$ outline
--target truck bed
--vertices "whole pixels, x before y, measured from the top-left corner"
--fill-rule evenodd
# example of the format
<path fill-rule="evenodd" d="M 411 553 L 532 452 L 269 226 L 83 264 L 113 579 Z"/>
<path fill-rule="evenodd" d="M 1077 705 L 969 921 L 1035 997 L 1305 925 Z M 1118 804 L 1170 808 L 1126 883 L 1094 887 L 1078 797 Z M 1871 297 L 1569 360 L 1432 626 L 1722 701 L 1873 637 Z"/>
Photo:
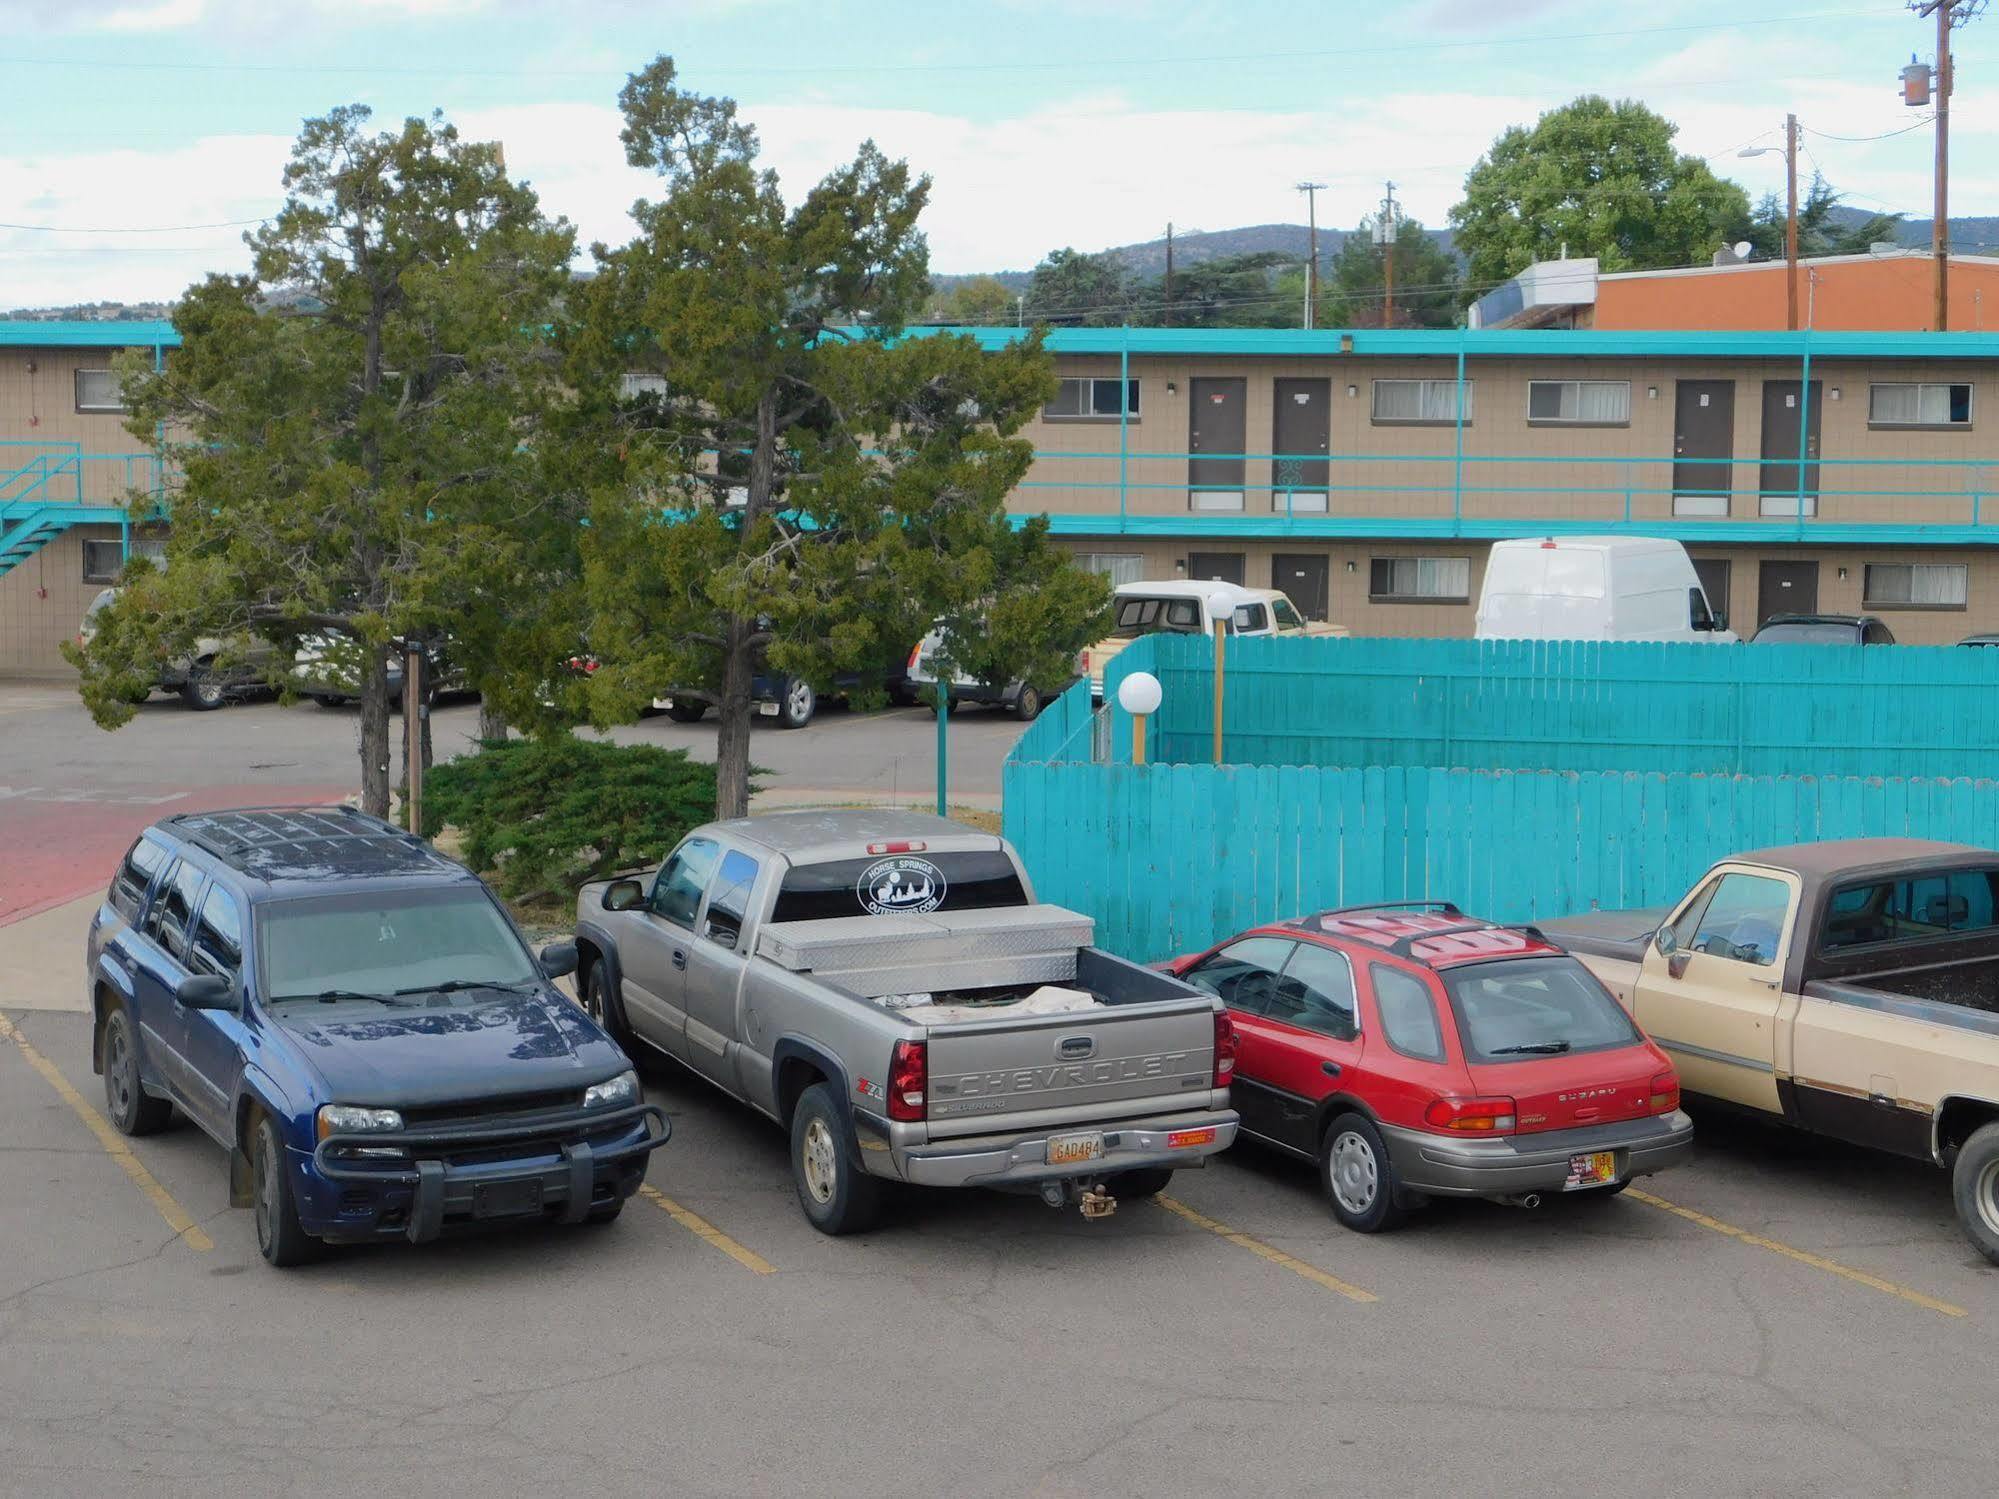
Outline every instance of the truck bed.
<path fill-rule="evenodd" d="M 1575 954 L 1623 960 L 1635 964 L 1641 961 L 1646 947 L 1668 913 L 1666 907 L 1608 911 L 1596 911 L 1538 922 L 1538 927 L 1553 941 Z"/>
<path fill-rule="evenodd" d="M 1805 994 L 1902 1013 L 1919 1013 L 1932 1021 L 1999 1033 L 1999 956 L 1984 956 L 1843 978 L 1807 981 Z M 1964 1019 L 1954 1018 L 1952 1012 L 1962 1012 Z"/>

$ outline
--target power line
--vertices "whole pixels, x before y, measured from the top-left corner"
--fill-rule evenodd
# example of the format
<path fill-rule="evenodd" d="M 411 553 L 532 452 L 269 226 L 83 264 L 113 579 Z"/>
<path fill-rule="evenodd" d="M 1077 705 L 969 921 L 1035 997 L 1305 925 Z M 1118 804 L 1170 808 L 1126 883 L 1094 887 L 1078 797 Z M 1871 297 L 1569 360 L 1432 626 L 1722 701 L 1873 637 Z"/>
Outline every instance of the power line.
<path fill-rule="evenodd" d="M 1808 126 L 1801 127 L 1809 133 L 1822 139 L 1844 143 L 1865 143 L 1887 139 L 1928 127 L 1933 123 L 1934 115 L 1925 115 L 1909 125 L 1875 135 L 1863 136 L 1843 136 L 1817 130 Z"/>
<path fill-rule="evenodd" d="M 262 217 L 231 221 L 163 226 L 131 227 L 77 227 L 0 222 L 0 230 L 65 234 L 146 234 L 193 231 L 246 226 L 265 223 L 273 216 L 267 215 Z"/>

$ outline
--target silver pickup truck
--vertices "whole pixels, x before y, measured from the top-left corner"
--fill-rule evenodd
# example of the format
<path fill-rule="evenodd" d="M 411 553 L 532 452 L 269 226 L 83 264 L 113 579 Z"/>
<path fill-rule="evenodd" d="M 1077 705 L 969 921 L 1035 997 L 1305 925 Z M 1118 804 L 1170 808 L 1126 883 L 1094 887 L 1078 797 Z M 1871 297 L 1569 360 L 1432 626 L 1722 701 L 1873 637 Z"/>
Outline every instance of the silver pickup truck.
<path fill-rule="evenodd" d="M 787 813 L 720 822 L 696 829 L 653 874 L 584 886 L 578 906 L 579 997 L 616 1037 L 663 1052 L 789 1129 L 796 1194 L 809 1221 L 829 1235 L 865 1229 L 878 1211 L 884 1181 L 1036 1190 L 1052 1207 L 1075 1202 L 1092 1218 L 1114 1210 L 1116 1196 L 1156 1195 L 1176 1168 L 1199 1166 L 1234 1140 L 1238 1116 L 1227 1105 L 1236 1042 L 1229 1018 L 1213 995 L 1091 947 L 1090 919 L 1034 901 L 1028 876 L 1005 840 L 941 818 L 891 811 Z"/>

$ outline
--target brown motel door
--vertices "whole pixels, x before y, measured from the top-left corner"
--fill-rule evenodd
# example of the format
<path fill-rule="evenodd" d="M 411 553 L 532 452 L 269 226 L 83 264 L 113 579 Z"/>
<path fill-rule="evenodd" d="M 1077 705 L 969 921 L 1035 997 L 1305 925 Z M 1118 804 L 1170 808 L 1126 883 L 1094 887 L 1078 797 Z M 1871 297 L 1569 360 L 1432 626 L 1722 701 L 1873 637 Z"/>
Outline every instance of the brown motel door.
<path fill-rule="evenodd" d="M 1818 563 L 1813 561 L 1764 561 L 1760 564 L 1757 623 L 1759 628 L 1776 614 L 1806 614 L 1818 612 Z"/>
<path fill-rule="evenodd" d="M 1294 554 L 1275 554 L 1272 559 L 1272 586 L 1286 594 L 1304 617 L 1311 620 L 1327 620 L 1329 604 L 1329 558 L 1324 555 Z"/>
<path fill-rule="evenodd" d="M 1329 464 L 1323 456 L 1329 452 L 1330 408 L 1330 383 L 1329 379 L 1280 378 L 1273 381 L 1273 428 L 1272 507 L 1274 511 L 1325 513 L 1328 507 Z M 1304 602 L 1294 596 L 1301 609 Z"/>
<path fill-rule="evenodd" d="M 1244 504 L 1246 421 L 1246 378 L 1190 378 L 1189 504 L 1192 510 L 1243 510 Z"/>
<path fill-rule="evenodd" d="M 1241 586 L 1245 584 L 1245 557 L 1243 553 L 1201 552 L 1189 552 L 1187 559 L 1187 575 L 1191 580 L 1225 582 Z"/>
<path fill-rule="evenodd" d="M 1763 383 L 1760 495 L 1762 516 L 1796 516 L 1799 512 L 1800 460 L 1800 431 L 1799 382 L 1795 380 L 1770 380 Z M 1822 395 L 1821 382 L 1814 380 L 1810 386 L 1809 411 L 1802 413 L 1807 423 L 1803 470 L 1803 515 L 1812 517 L 1817 512 Z"/>
<path fill-rule="evenodd" d="M 1690 516 L 1728 516 L 1733 467 L 1727 461 L 1733 452 L 1734 382 L 1729 380 L 1679 380 L 1676 385 L 1675 463 L 1673 468 L 1674 514 Z"/>

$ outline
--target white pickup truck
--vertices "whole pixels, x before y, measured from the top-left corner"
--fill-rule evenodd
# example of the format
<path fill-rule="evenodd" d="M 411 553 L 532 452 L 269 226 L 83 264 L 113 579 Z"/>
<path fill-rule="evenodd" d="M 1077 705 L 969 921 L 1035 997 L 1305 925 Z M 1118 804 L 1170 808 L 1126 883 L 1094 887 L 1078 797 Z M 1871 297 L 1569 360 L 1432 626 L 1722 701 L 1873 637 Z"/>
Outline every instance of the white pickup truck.
<path fill-rule="evenodd" d="M 1239 1116 L 1228 1106 L 1236 1043 L 1230 1018 L 1212 994 L 1092 947 L 1090 919 L 1034 900 L 1027 874 L 1005 840 L 941 818 L 891 811 L 797 812 L 719 822 L 695 830 L 653 874 L 584 886 L 578 906 L 579 996 L 618 1039 L 663 1052 L 788 1129 L 796 1194 L 807 1219 L 829 1235 L 858 1231 L 873 1222 L 885 1181 L 1034 1190 L 1053 1207 L 1075 1202 L 1092 1218 L 1114 1210 L 1116 1195 L 1147 1196 L 1233 1142 Z"/>
<path fill-rule="evenodd" d="M 1088 675 L 1093 697 L 1102 698 L 1106 665 L 1134 640 L 1148 634 L 1171 633 L 1211 635 L 1219 623 L 1233 636 L 1347 636 L 1348 629 L 1321 621 L 1306 621 L 1285 593 L 1274 589 L 1255 589 L 1225 582 L 1180 579 L 1160 582 L 1135 582 L 1117 586 L 1113 597 L 1114 633 L 1083 651 L 1078 670 Z"/>

